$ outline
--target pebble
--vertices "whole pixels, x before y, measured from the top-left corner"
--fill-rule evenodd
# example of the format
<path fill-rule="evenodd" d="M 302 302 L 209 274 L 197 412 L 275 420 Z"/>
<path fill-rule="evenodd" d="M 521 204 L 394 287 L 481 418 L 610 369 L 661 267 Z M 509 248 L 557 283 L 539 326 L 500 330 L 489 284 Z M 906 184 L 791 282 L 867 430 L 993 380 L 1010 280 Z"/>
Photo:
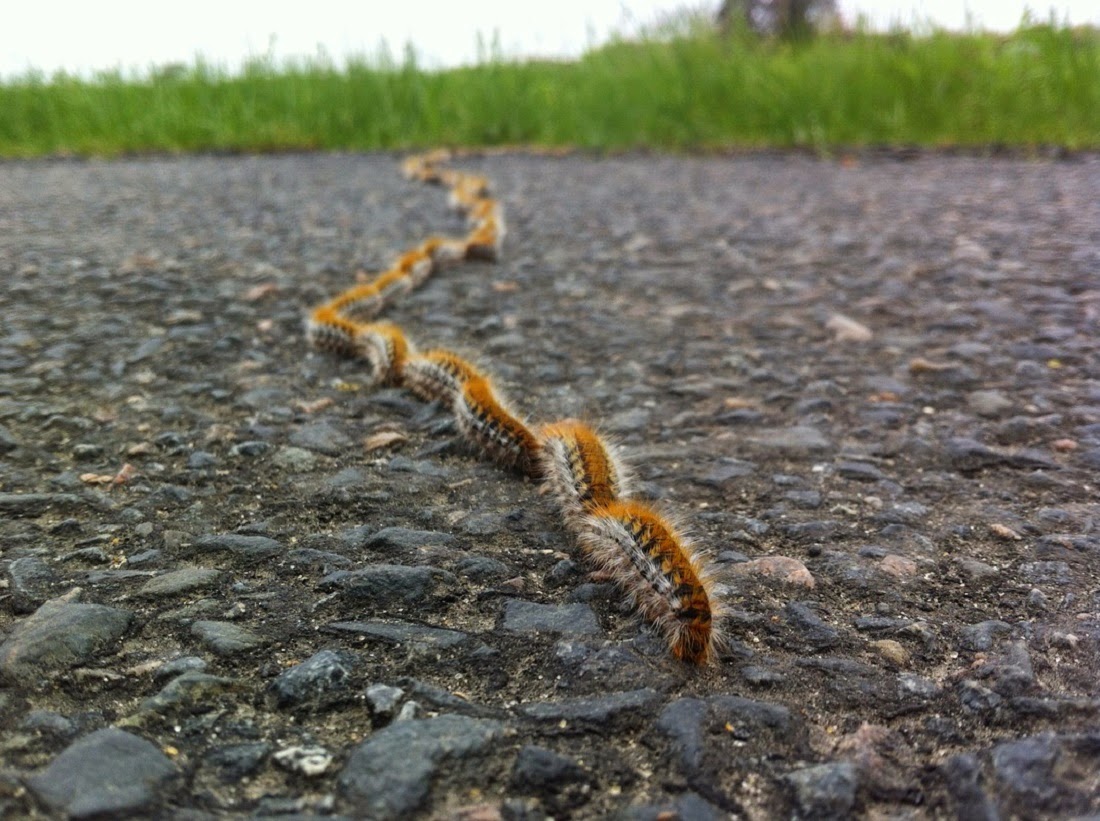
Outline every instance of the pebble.
<path fill-rule="evenodd" d="M 338 456 L 356 447 L 353 441 L 346 433 L 326 422 L 319 422 L 305 425 L 291 432 L 289 439 L 291 445 L 320 453 L 329 456 Z"/>
<path fill-rule="evenodd" d="M 378 683 L 370 686 L 366 689 L 364 694 L 371 711 L 372 715 L 385 719 L 391 718 L 406 693 L 401 688 L 384 684 Z"/>
<path fill-rule="evenodd" d="M 967 397 L 967 403 L 971 410 L 983 417 L 994 418 L 1006 415 L 1014 408 L 1014 402 L 1003 393 L 995 390 L 977 390 L 969 393 Z"/>
<path fill-rule="evenodd" d="M 371 636 L 391 643 L 412 645 L 425 650 L 447 649 L 461 644 L 467 640 L 467 633 L 406 622 L 392 621 L 368 621 L 337 622 L 328 625 L 328 629 L 340 632 L 347 632 Z"/>
<path fill-rule="evenodd" d="M 85 497 L 69 493 L 20 493 L 0 492 L 0 514 L 13 517 L 37 517 L 51 510 L 70 511 L 92 505 L 91 500 Z"/>
<path fill-rule="evenodd" d="M 889 639 L 882 639 L 870 642 L 870 645 L 878 654 L 888 661 L 898 666 L 906 666 L 910 660 L 910 654 L 903 645 L 895 640 Z"/>
<path fill-rule="evenodd" d="M 333 572 L 321 579 L 318 585 L 321 590 L 337 589 L 349 600 L 367 604 L 373 609 L 390 612 L 396 609 L 412 607 L 428 607 L 437 605 L 447 596 L 454 595 L 459 585 L 457 578 L 452 574 L 434 567 L 374 564 L 353 571 L 341 570 Z"/>
<path fill-rule="evenodd" d="M 28 778 L 26 782 L 33 793 L 54 812 L 76 819 L 131 816 L 138 814 L 151 816 L 166 792 L 178 778 L 178 772 L 170 760 L 152 743 L 140 737 L 116 728 L 106 728 L 82 737 L 65 749 L 42 771 Z"/>
<path fill-rule="evenodd" d="M 721 489 L 733 484 L 737 480 L 750 475 L 755 471 L 756 467 L 753 463 L 731 458 L 724 458 L 710 468 L 707 472 L 697 479 L 700 484 Z"/>
<path fill-rule="evenodd" d="M 759 746 L 762 753 L 768 744 L 779 739 L 788 740 L 794 726 L 790 710 L 780 705 L 729 695 L 716 695 L 705 699 L 692 697 L 679 698 L 662 708 L 654 725 L 655 730 L 669 738 L 678 754 L 679 766 L 686 775 L 693 777 L 700 775 L 710 757 L 708 751 L 722 735 L 733 734 L 739 741 L 747 741 L 759 735 Z"/>
<path fill-rule="evenodd" d="M 503 629 L 511 632 L 530 633 L 546 632 L 569 636 L 580 636 L 600 634 L 602 630 L 594 612 L 588 605 L 579 603 L 558 605 L 544 604 L 518 599 L 509 599 L 504 602 Z"/>
<path fill-rule="evenodd" d="M 794 426 L 789 428 L 757 430 L 749 436 L 748 441 L 757 446 L 772 451 L 777 451 L 789 456 L 804 456 L 818 455 L 833 450 L 834 444 L 816 428 L 808 426 Z"/>
<path fill-rule="evenodd" d="M 246 653 L 257 649 L 267 643 L 266 639 L 245 628 L 229 622 L 200 620 L 193 623 L 190 632 L 199 639 L 203 644 L 216 654 L 222 656 L 229 656 Z"/>
<path fill-rule="evenodd" d="M 131 611 L 95 604 L 85 604 L 75 601 L 79 587 L 65 596 L 45 602 L 31 615 L 15 624 L 7 638 L 0 646 L 0 677 L 13 681 L 26 681 L 36 677 L 89 663 L 111 653 L 128 630 L 133 619 Z"/>
<path fill-rule="evenodd" d="M 142 597 L 167 597 L 209 588 L 215 586 L 224 578 L 224 574 L 216 569 L 199 567 L 188 567 L 169 572 L 151 579 L 139 588 L 135 595 Z"/>
<path fill-rule="evenodd" d="M 308 778 L 314 778 L 323 774 L 330 768 L 334 760 L 333 754 L 321 746 L 291 746 L 275 752 L 272 757 L 277 765 L 288 772 L 299 773 Z"/>
<path fill-rule="evenodd" d="M 1015 794 L 1031 807 L 1041 807 L 1052 799 L 1063 787 L 1054 776 L 1054 766 L 1060 751 L 1054 734 L 1044 734 L 1018 740 L 1004 742 L 992 747 L 991 756 L 994 772 L 1002 790 Z"/>
<path fill-rule="evenodd" d="M 1012 629 L 1011 625 L 1003 621 L 997 620 L 988 620 L 963 627 L 960 633 L 960 645 L 963 649 L 978 652 L 991 650 L 996 637 L 1011 633 Z"/>
<path fill-rule="evenodd" d="M 855 804 L 859 775 L 855 765 L 849 762 L 832 762 L 794 770 L 784 778 L 792 787 L 795 804 L 803 817 L 818 819 L 850 819 Z"/>
<path fill-rule="evenodd" d="M 278 541 L 269 537 L 260 535 L 249 535 L 237 533 L 224 533 L 201 537 L 192 544 L 192 551 L 207 553 L 227 552 L 239 557 L 251 559 L 264 559 L 285 553 L 285 547 Z"/>
<path fill-rule="evenodd" d="M 33 612 L 51 596 L 62 579 L 38 556 L 27 556 L 11 560 L 5 571 L 5 578 L 7 582 L 10 606 L 14 614 L 25 614 Z"/>
<path fill-rule="evenodd" d="M 357 814 L 383 821 L 408 818 L 427 807 L 435 775 L 444 766 L 453 771 L 472 771 L 469 762 L 486 754 L 495 742 L 503 736 L 506 726 L 498 721 L 443 714 L 436 717 L 395 722 L 374 733 L 352 751 L 338 778 L 339 797 Z M 466 784 L 482 783 L 487 776 L 470 776 Z"/>
<path fill-rule="evenodd" d="M 882 572 L 896 579 L 907 579 L 916 575 L 918 568 L 917 563 L 908 558 L 894 554 L 890 554 L 882 558 L 878 565 L 878 569 Z"/>
<path fill-rule="evenodd" d="M 142 701 L 141 710 L 145 712 L 164 714 L 176 711 L 197 711 L 208 709 L 216 698 L 222 694 L 240 689 L 240 682 L 236 679 L 208 674 L 204 672 L 196 665 L 192 665 L 192 669 L 185 670 L 170 681 L 157 693 Z"/>
<path fill-rule="evenodd" d="M 567 699 L 551 702 L 539 702 L 523 704 L 516 709 L 519 715 L 538 723 L 557 725 L 557 730 L 577 732 L 606 728 L 614 721 L 621 718 L 625 720 L 639 719 L 662 699 L 654 689 L 643 688 L 598 697 Z"/>
<path fill-rule="evenodd" d="M 456 563 L 455 570 L 458 574 L 473 581 L 481 583 L 489 583 L 505 579 L 514 575 L 512 569 L 502 561 L 484 556 L 469 556 Z"/>
<path fill-rule="evenodd" d="M 361 541 L 364 547 L 373 551 L 386 554 L 411 554 L 422 548 L 431 547 L 449 547 L 457 544 L 454 535 L 441 532 L 409 529 L 401 527 L 388 527 L 380 530 Z"/>
<path fill-rule="evenodd" d="M 280 708 L 297 707 L 307 703 L 318 704 L 325 697 L 347 688 L 352 671 L 359 665 L 359 657 L 348 651 L 326 649 L 320 651 L 304 661 L 284 671 L 271 682 L 268 689 L 274 694 L 276 706 Z"/>
<path fill-rule="evenodd" d="M 215 778 L 223 784 L 234 784 L 258 772 L 273 748 L 270 744 L 263 742 L 248 742 L 214 747 L 208 750 L 202 760 L 202 768 L 213 771 Z"/>
<path fill-rule="evenodd" d="M 1000 821 L 1001 816 L 996 806 L 983 788 L 981 764 L 975 754 L 965 753 L 949 758 L 940 768 L 953 799 L 957 818 L 978 821 Z"/>
<path fill-rule="evenodd" d="M 795 642 L 807 644 L 815 650 L 821 651 L 835 646 L 841 641 L 839 630 L 825 623 L 809 604 L 804 602 L 792 601 L 787 604 L 784 610 L 786 620 L 795 633 Z"/>
<path fill-rule="evenodd" d="M 278 449 L 271 458 L 270 462 L 274 467 L 294 473 L 307 473 L 316 468 L 318 461 L 317 455 L 312 451 L 302 447 L 286 446 Z"/>
<path fill-rule="evenodd" d="M 802 562 L 794 558 L 782 556 L 769 556 L 734 564 L 729 567 L 728 573 L 732 577 L 758 575 L 777 579 L 783 583 L 810 589 L 815 588 L 816 582 L 813 576 Z"/>

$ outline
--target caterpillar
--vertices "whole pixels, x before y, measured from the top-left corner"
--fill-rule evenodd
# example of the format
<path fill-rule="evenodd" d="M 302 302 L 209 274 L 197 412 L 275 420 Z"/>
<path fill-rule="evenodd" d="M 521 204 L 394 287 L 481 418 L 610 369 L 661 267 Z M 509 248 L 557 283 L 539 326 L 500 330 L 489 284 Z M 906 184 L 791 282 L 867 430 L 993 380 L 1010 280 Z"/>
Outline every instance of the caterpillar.
<path fill-rule="evenodd" d="M 501 465 L 543 482 L 556 500 L 562 519 L 590 564 L 616 582 L 636 611 L 664 637 L 674 658 L 699 665 L 714 661 L 722 640 L 717 626 L 722 613 L 719 590 L 708 556 L 651 506 L 631 497 L 631 481 L 616 449 L 588 425 L 572 418 L 531 427 L 500 397 L 490 377 L 457 353 L 441 348 L 419 352 L 397 324 L 369 321 L 395 299 L 422 284 L 435 272 L 468 259 L 497 260 L 506 231 L 501 203 L 491 197 L 489 179 L 441 167 L 452 155 L 442 149 L 404 159 L 401 169 L 407 178 L 448 187 L 451 206 L 464 213 L 470 230 L 464 238 L 431 237 L 400 255 L 393 265 L 370 282 L 355 285 L 312 311 L 306 322 L 307 336 L 313 347 L 366 362 L 373 383 L 403 387 L 424 401 L 438 401 L 451 409 L 460 432 L 479 452 Z"/>

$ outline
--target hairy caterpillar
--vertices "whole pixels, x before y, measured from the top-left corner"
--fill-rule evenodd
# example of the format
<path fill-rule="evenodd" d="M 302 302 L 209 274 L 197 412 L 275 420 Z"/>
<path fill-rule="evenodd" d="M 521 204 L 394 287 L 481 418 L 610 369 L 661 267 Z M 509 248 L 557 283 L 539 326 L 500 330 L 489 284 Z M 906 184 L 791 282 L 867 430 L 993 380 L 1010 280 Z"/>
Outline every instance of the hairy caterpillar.
<path fill-rule="evenodd" d="M 569 419 L 542 426 L 538 432 L 542 445 L 540 456 L 541 469 L 544 479 L 556 497 L 567 523 L 575 532 L 578 528 L 579 518 L 585 513 L 627 495 L 625 472 L 615 450 L 591 428 L 576 420 Z"/>
<path fill-rule="evenodd" d="M 418 353 L 399 327 L 389 322 L 364 323 L 397 297 L 422 284 L 433 272 L 466 259 L 496 259 L 506 232 L 501 205 L 488 195 L 488 179 L 437 166 L 451 157 L 450 152 L 442 150 L 407 158 L 401 166 L 407 178 L 448 186 L 452 205 L 466 214 L 469 232 L 463 239 L 432 237 L 400 255 L 392 267 L 368 283 L 356 285 L 314 310 L 307 320 L 307 334 L 314 347 L 365 361 L 374 383 L 404 386 L 419 398 L 448 405 L 463 436 L 492 460 L 543 481 L 554 494 L 567 528 L 574 534 L 587 559 L 616 582 L 640 614 L 658 628 L 675 658 L 700 665 L 713 660 L 720 642 L 715 625 L 722 612 L 708 558 L 663 517 L 642 501 L 629 499 L 629 477 L 615 449 L 586 424 L 570 419 L 545 424 L 533 431 L 498 396 L 488 376 L 458 354 L 441 348 Z"/>
<path fill-rule="evenodd" d="M 642 615 L 656 626 L 667 640 L 673 655 L 682 660 L 704 665 L 713 658 L 717 642 L 715 631 L 716 609 L 715 583 L 704 556 L 669 523 L 645 504 L 635 501 L 614 501 L 593 509 L 581 522 L 579 541 L 589 559 L 612 577 Z"/>
<path fill-rule="evenodd" d="M 454 410 L 459 429 L 469 440 L 502 465 L 517 468 L 527 475 L 537 475 L 539 443 L 535 435 L 499 400 L 487 376 L 467 380 L 454 400 Z"/>

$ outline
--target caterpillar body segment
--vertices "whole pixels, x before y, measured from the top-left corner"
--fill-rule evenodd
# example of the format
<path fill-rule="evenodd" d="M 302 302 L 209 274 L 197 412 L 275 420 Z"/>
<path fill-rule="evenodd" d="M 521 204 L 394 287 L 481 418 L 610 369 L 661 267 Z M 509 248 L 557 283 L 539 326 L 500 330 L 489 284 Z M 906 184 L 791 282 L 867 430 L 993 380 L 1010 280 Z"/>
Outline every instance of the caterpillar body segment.
<path fill-rule="evenodd" d="M 504 234 L 504 229 L 502 224 L 491 218 L 486 218 L 468 236 L 466 244 L 466 258 L 494 261 L 498 258 Z"/>
<path fill-rule="evenodd" d="M 526 474 L 534 476 L 538 473 L 539 442 L 532 431 L 511 412 L 497 396 L 488 378 L 480 377 L 466 381 L 454 402 L 454 412 L 459 429 L 467 439 L 488 456 L 504 466 L 517 469 Z"/>
<path fill-rule="evenodd" d="M 589 559 L 612 577 L 644 618 L 652 622 L 664 636 L 675 658 L 697 664 L 705 664 L 714 659 L 718 640 L 716 634 L 716 586 L 703 556 L 663 518 L 646 505 L 636 501 L 615 501 L 596 508 L 582 519 L 579 541 Z"/>
<path fill-rule="evenodd" d="M 324 305 L 314 309 L 306 323 L 306 332 L 311 345 L 319 349 L 350 357 L 357 356 L 356 334 L 361 326 L 356 322 L 346 318 L 330 305 Z"/>
<path fill-rule="evenodd" d="M 424 401 L 441 401 L 453 407 L 465 384 L 471 380 L 484 378 L 483 374 L 473 365 L 453 352 L 442 350 L 433 350 L 410 356 L 405 362 L 403 372 L 403 385 Z"/>
<path fill-rule="evenodd" d="M 348 318 L 370 319 L 380 311 L 384 302 L 375 281 L 357 285 L 341 293 L 328 304 L 336 313 Z"/>
<path fill-rule="evenodd" d="M 392 323 L 385 322 L 364 325 L 359 328 L 355 336 L 356 351 L 358 356 L 369 364 L 373 381 L 377 384 L 389 385 L 401 383 L 404 365 L 411 352 L 411 347 L 400 328 Z"/>
<path fill-rule="evenodd" d="M 540 465 L 544 480 L 554 495 L 570 528 L 577 532 L 582 515 L 596 508 L 606 505 L 628 494 L 626 475 L 615 448 L 609 444 L 590 427 L 576 420 L 568 419 L 543 426 L 537 431 L 541 442 Z"/>

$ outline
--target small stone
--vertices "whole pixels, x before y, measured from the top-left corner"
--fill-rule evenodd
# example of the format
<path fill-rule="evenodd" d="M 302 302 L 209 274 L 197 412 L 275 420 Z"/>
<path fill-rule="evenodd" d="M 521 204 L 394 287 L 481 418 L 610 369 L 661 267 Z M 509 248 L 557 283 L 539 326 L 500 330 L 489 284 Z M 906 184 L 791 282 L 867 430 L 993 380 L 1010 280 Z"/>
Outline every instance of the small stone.
<path fill-rule="evenodd" d="M 512 773 L 512 785 L 519 789 L 537 794 L 543 792 L 552 793 L 573 783 L 587 781 L 588 775 L 573 759 L 565 757 L 545 748 L 533 745 L 525 745 L 518 753 Z"/>
<path fill-rule="evenodd" d="M 353 669 L 360 663 L 356 655 L 347 651 L 326 649 L 315 654 L 305 661 L 281 673 L 268 687 L 275 696 L 276 706 L 280 708 L 295 707 L 310 702 L 316 703 L 329 694 L 346 688 Z"/>
<path fill-rule="evenodd" d="M 194 669 L 180 674 L 166 685 L 157 693 L 143 700 L 141 710 L 145 712 L 164 714 L 170 712 L 209 709 L 215 698 L 224 693 L 232 692 L 240 687 L 236 679 L 215 676 Z"/>
<path fill-rule="evenodd" d="M 1021 576 L 1032 584 L 1050 584 L 1062 586 L 1070 585 L 1073 580 L 1072 572 L 1069 564 L 1064 561 L 1037 561 L 1022 563 L 1018 569 Z"/>
<path fill-rule="evenodd" d="M 730 576 L 737 576 L 760 575 L 777 579 L 783 583 L 813 589 L 816 585 L 814 577 L 802 562 L 794 558 L 782 556 L 769 556 L 732 565 L 729 569 Z"/>
<path fill-rule="evenodd" d="M 15 493 L 1 492 L 0 497 L 0 515 L 15 517 L 37 517 L 52 509 L 67 511 L 91 505 L 90 499 L 70 493 Z"/>
<path fill-rule="evenodd" d="M 380 683 L 372 685 L 366 689 L 365 696 L 372 714 L 382 718 L 391 718 L 406 693 L 400 688 Z"/>
<path fill-rule="evenodd" d="M 192 546 L 193 551 L 204 552 L 228 552 L 241 557 L 252 559 L 263 559 L 279 555 L 285 552 L 284 546 L 276 540 L 265 536 L 234 533 L 225 533 L 202 537 L 196 540 Z"/>
<path fill-rule="evenodd" d="M 201 672 L 205 670 L 207 666 L 206 660 L 197 656 L 183 656 L 171 660 L 161 665 L 153 674 L 155 680 L 162 680 L 172 678 L 186 672 L 194 671 Z"/>
<path fill-rule="evenodd" d="M 27 784 L 39 799 L 54 811 L 74 819 L 88 818 L 119 817 L 137 814 L 152 816 L 161 796 L 179 774 L 172 763 L 152 742 L 115 728 L 106 728 L 82 737 L 64 750 L 41 772 L 27 779 Z"/>
<path fill-rule="evenodd" d="M 849 762 L 835 762 L 799 769 L 787 774 L 785 779 L 793 788 L 795 802 L 803 817 L 819 819 L 843 819 L 851 817 L 855 801 L 859 777 L 855 765 Z"/>
<path fill-rule="evenodd" d="M 557 605 L 543 604 L 517 599 L 510 599 L 505 602 L 502 629 L 512 632 L 545 632 L 571 636 L 594 635 L 602 632 L 595 614 L 587 604 L 573 604 Z"/>
<path fill-rule="evenodd" d="M 915 576 L 918 570 L 917 564 L 912 560 L 905 557 L 894 554 L 889 554 L 879 562 L 878 569 L 884 573 L 898 579 L 906 579 Z"/>
<path fill-rule="evenodd" d="M 169 572 L 151 579 L 138 590 L 136 595 L 143 597 L 164 597 L 182 594 L 215 586 L 224 577 L 222 572 L 211 568 L 191 567 Z"/>
<path fill-rule="evenodd" d="M 346 433 L 325 422 L 317 422 L 302 426 L 291 433 L 289 440 L 292 445 L 321 453 L 330 456 L 337 456 L 354 450 L 354 443 Z"/>
<path fill-rule="evenodd" d="M 654 690 L 645 688 L 637 690 L 590 698 L 565 699 L 553 702 L 541 702 L 521 705 L 517 710 L 521 715 L 534 721 L 559 725 L 559 729 L 570 729 L 575 730 L 605 727 L 618 718 L 636 716 L 655 706 L 660 700 L 660 695 Z"/>
<path fill-rule="evenodd" d="M 16 681 L 26 681 L 45 673 L 60 671 L 81 665 L 111 652 L 128 630 L 134 615 L 130 611 L 100 605 L 78 603 L 72 600 L 80 589 L 76 589 L 63 597 L 45 602 L 32 615 L 16 623 L 5 641 L 0 646 L 0 678 Z"/>
<path fill-rule="evenodd" d="M 328 629 L 338 632 L 347 632 L 374 637 L 395 644 L 406 644 L 421 650 L 439 650 L 452 648 L 468 640 L 468 634 L 458 631 L 432 627 L 408 622 L 369 620 L 365 621 L 337 622 L 328 625 Z"/>
<path fill-rule="evenodd" d="M 451 770 L 471 767 L 470 760 L 482 757 L 504 733 L 504 725 L 497 721 L 449 715 L 395 722 L 372 734 L 368 739 L 353 750 L 338 778 L 339 795 L 356 814 L 384 821 L 407 818 L 426 808 L 437 771 L 444 767 Z"/>
<path fill-rule="evenodd" d="M 217 655 L 226 656 L 250 652 L 266 644 L 267 640 L 251 631 L 230 622 L 218 621 L 197 621 L 192 624 L 191 633 Z"/>
<path fill-rule="evenodd" d="M 945 445 L 945 453 L 950 466 L 959 471 L 966 472 L 979 470 L 1003 464 L 1008 460 L 1004 455 L 973 439 L 962 437 L 957 437 L 948 440 Z"/>
<path fill-rule="evenodd" d="M 875 465 L 860 461 L 845 461 L 837 464 L 835 468 L 837 475 L 848 480 L 867 482 L 876 482 L 887 478 L 886 474 Z"/>
<path fill-rule="evenodd" d="M 514 572 L 507 565 L 500 561 L 486 556 L 469 556 L 459 561 L 455 568 L 458 574 L 477 582 L 484 583 L 503 580 L 509 577 Z"/>
<path fill-rule="evenodd" d="M 993 747 L 991 756 L 996 777 L 1003 789 L 1040 805 L 1053 798 L 1060 788 L 1058 782 L 1054 777 L 1054 765 L 1059 753 L 1059 747 L 1053 735 L 1045 734 L 1015 741 L 1004 742 Z"/>
<path fill-rule="evenodd" d="M 363 540 L 363 546 L 372 551 L 390 554 L 412 553 L 424 547 L 449 547 L 456 543 L 455 537 L 447 533 L 432 531 L 416 530 L 398 527 L 390 527 L 380 530 Z"/>
<path fill-rule="evenodd" d="M 981 765 L 976 756 L 968 753 L 951 757 L 941 768 L 953 799 L 957 818 L 978 821 L 998 821 L 1002 817 L 995 804 L 982 787 L 982 778 Z"/>
<path fill-rule="evenodd" d="M 939 694 L 941 688 L 933 681 L 924 677 L 911 673 L 901 673 L 898 678 L 898 691 L 901 696 L 911 696 L 923 699 L 930 699 Z"/>
<path fill-rule="evenodd" d="M 957 560 L 957 564 L 961 572 L 971 581 L 981 581 L 989 579 L 999 574 L 998 568 L 976 559 L 969 557 L 962 557 Z"/>
<path fill-rule="evenodd" d="M 47 600 L 60 581 L 60 577 L 41 559 L 35 556 L 28 556 L 11 560 L 5 572 L 12 611 L 17 614 L 31 613 Z"/>
<path fill-rule="evenodd" d="M 856 342 L 860 343 L 869 342 L 873 337 L 873 332 L 865 325 L 840 313 L 833 313 L 828 319 L 825 324 L 826 329 L 832 331 L 834 335 L 834 341 L 841 342 Z"/>
<path fill-rule="evenodd" d="M 325 773 L 331 765 L 334 759 L 333 755 L 323 747 L 317 746 L 292 746 L 280 750 L 273 754 L 273 759 L 278 766 L 287 771 L 299 773 L 307 777 L 316 777 Z"/>
<path fill-rule="evenodd" d="M 756 665 L 746 665 L 740 669 L 740 673 L 748 683 L 757 686 L 768 686 L 783 684 L 787 678 L 783 673 Z"/>
<path fill-rule="evenodd" d="M 1006 415 L 1012 410 L 1014 403 L 1000 391 L 992 390 L 976 390 L 967 395 L 967 402 L 971 410 L 983 417 L 992 418 Z"/>
<path fill-rule="evenodd" d="M 458 579 L 449 572 L 428 566 L 411 566 L 384 564 L 375 564 L 351 571 L 342 570 L 331 573 L 319 582 L 320 589 L 338 589 L 349 599 L 363 601 L 376 608 L 386 610 L 416 606 L 423 607 L 437 604 L 448 595 L 452 595 L 458 586 Z"/>
<path fill-rule="evenodd" d="M 754 472 L 756 467 L 753 463 L 731 458 L 723 458 L 701 477 L 697 480 L 700 484 L 721 489 L 737 480 L 750 475 Z"/>
<path fill-rule="evenodd" d="M 274 467 L 294 473 L 306 473 L 311 471 L 317 466 L 318 458 L 314 452 L 302 447 L 286 446 L 277 450 L 271 458 L 271 463 Z"/>
<path fill-rule="evenodd" d="M 810 606 L 802 602 L 789 602 L 785 609 L 786 618 L 797 639 L 808 644 L 816 650 L 823 650 L 834 646 L 840 642 L 840 635 L 837 629 L 830 626 L 824 622 Z"/>
<path fill-rule="evenodd" d="M 271 745 L 263 742 L 233 744 L 214 748 L 204 755 L 202 761 L 203 768 L 213 770 L 218 780 L 225 784 L 236 784 L 243 778 L 254 775 L 260 769 L 271 750 Z"/>
<path fill-rule="evenodd" d="M 759 447 L 792 456 L 816 455 L 832 450 L 834 446 L 831 441 L 815 428 L 807 426 L 795 426 L 788 428 L 758 430 L 748 440 Z"/>
<path fill-rule="evenodd" d="M 910 660 L 910 655 L 904 646 L 895 640 L 887 639 L 882 639 L 871 642 L 870 646 L 885 659 L 898 666 L 904 666 L 908 664 Z"/>
<path fill-rule="evenodd" d="M 994 641 L 997 636 L 1008 634 L 1012 631 L 1011 625 L 1005 622 L 997 620 L 988 620 L 961 628 L 960 645 L 963 649 L 978 652 L 987 651 L 992 648 Z"/>

